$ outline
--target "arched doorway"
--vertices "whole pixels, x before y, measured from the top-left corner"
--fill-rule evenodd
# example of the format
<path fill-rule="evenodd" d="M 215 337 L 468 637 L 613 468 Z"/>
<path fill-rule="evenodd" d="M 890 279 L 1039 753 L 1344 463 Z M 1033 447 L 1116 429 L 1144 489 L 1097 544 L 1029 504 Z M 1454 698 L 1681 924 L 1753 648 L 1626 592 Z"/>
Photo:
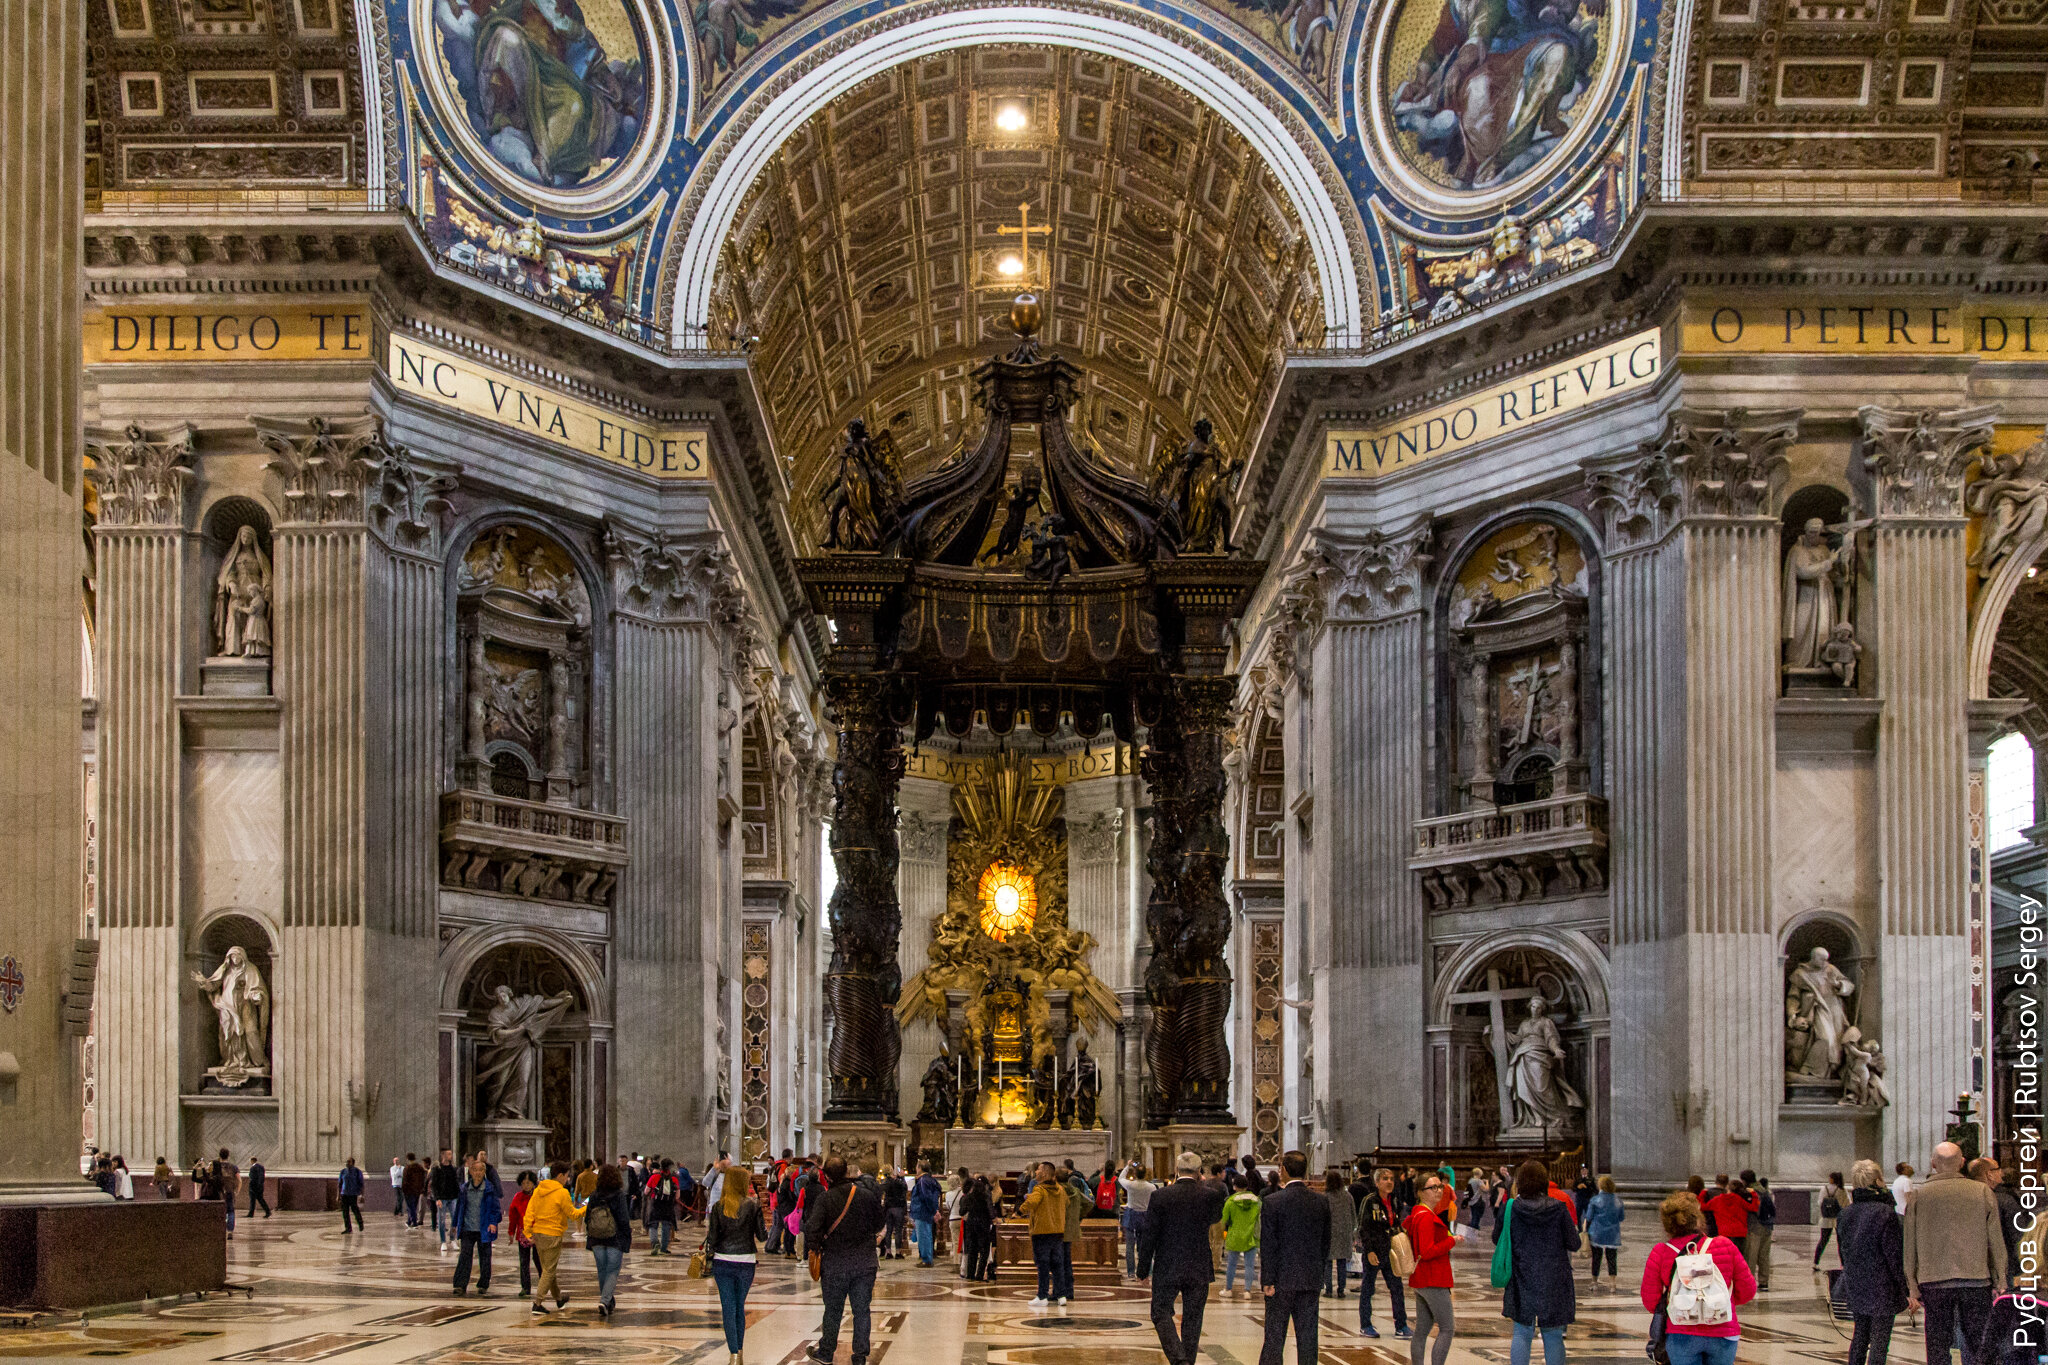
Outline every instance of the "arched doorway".
<path fill-rule="evenodd" d="M 1604 965 L 1594 947 L 1577 935 L 1533 934 L 1473 942 L 1445 965 L 1431 1027 L 1433 1111 L 1445 1141 L 1452 1146 L 1543 1146 L 1556 1151 L 1583 1150 L 1595 1171 L 1606 1167 L 1610 1152 L 1608 1105 L 1608 1013 Z"/>
<path fill-rule="evenodd" d="M 501 935 L 473 946 L 454 960 L 455 989 L 443 1016 L 443 1107 L 462 1151 L 486 1150 L 503 1169 L 538 1165 L 541 1161 L 600 1155 L 609 1150 L 609 1038 L 589 964 L 574 946 Z"/>

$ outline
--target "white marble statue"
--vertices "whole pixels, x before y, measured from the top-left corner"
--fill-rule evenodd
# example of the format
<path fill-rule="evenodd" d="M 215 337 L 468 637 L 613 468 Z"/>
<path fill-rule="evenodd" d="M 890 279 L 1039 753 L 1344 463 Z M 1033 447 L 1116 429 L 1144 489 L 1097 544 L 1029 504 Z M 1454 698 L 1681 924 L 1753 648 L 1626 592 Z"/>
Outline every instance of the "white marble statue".
<path fill-rule="evenodd" d="M 1968 562 L 1987 578 L 2012 552 L 2038 538 L 2048 523 L 2048 481 L 2043 480 L 2039 467 L 2043 443 L 2030 450 L 2003 456 L 1986 456 L 1980 467 L 1981 477 L 1969 488 L 1968 510 L 1983 518 L 1978 548 Z"/>
<path fill-rule="evenodd" d="M 272 587 L 271 563 L 258 544 L 255 527 L 244 525 L 240 530 L 217 575 L 213 609 L 214 646 L 217 657 L 267 658 L 272 653 L 269 611 Z"/>
<path fill-rule="evenodd" d="M 1844 1032 L 1842 1040 L 1843 1056 L 1842 1068 L 1843 1094 L 1838 1104 L 1845 1106 L 1882 1107 L 1889 1105 L 1888 1088 L 1884 1079 L 1885 1058 L 1877 1040 L 1864 1040 L 1858 1027 L 1850 1026 Z"/>
<path fill-rule="evenodd" d="M 1826 948 L 1816 947 L 1789 973 L 1786 996 L 1786 1070 L 1793 1076 L 1822 1080 L 1835 1076 L 1843 1060 L 1843 1040 L 1850 1025 L 1844 1001 L 1855 989 L 1854 983 L 1831 964 Z"/>
<path fill-rule="evenodd" d="M 1783 571 L 1782 628 L 1785 667 L 1794 669 L 1827 670 L 1823 652 L 1842 614 L 1842 589 L 1851 571 L 1854 554 L 1854 536 L 1845 537 L 1839 549 L 1828 546 L 1825 523 L 1818 517 L 1808 519 L 1801 534 L 1786 554 Z"/>
<path fill-rule="evenodd" d="M 220 1080 L 231 1086 L 240 1084 L 250 1076 L 268 1072 L 267 1039 L 270 1014 L 270 996 L 262 976 L 241 946 L 229 947 L 221 963 L 210 976 L 195 971 L 190 974 L 215 1011 L 221 1059 Z"/>
<path fill-rule="evenodd" d="M 481 1116 L 486 1119 L 533 1119 L 542 1037 L 575 1003 L 574 993 L 566 991 L 547 997 L 531 994 L 515 997 L 509 987 L 501 984 L 494 993 L 498 1002 L 487 1015 L 490 1042 L 478 1050 L 476 1062 Z"/>
<path fill-rule="evenodd" d="M 1529 1016 L 1510 1035 L 1511 1050 L 1509 1064 L 1515 1128 L 1561 1131 L 1576 1127 L 1585 1108 L 1584 1101 L 1561 1073 L 1567 1057 L 1556 1022 L 1548 1015 L 1549 1003 L 1539 994 L 1528 999 Z"/>

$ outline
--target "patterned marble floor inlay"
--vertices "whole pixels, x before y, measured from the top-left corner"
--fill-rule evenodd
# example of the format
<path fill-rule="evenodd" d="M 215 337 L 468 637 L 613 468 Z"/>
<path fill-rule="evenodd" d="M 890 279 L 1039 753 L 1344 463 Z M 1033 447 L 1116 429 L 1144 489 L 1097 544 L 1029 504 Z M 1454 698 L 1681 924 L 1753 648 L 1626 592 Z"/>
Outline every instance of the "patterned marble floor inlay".
<path fill-rule="evenodd" d="M 538 1318 L 519 1294 L 516 1256 L 500 1256 L 488 1294 L 453 1295 L 454 1254 L 440 1252 L 431 1233 L 371 1218 L 368 1233 L 343 1239 L 324 1215 L 282 1214 L 269 1221 L 243 1222 L 228 1249 L 236 1295 L 159 1304 L 96 1318 L 88 1325 L 0 1331 L 0 1359 L 146 1358 L 154 1364 L 335 1361 L 340 1365 L 497 1365 L 501 1362 L 545 1362 L 549 1365 L 726 1365 L 715 1286 L 687 1276 L 685 1259 L 629 1254 L 611 1319 L 596 1313 L 594 1264 L 580 1243 L 565 1248 L 561 1272 L 568 1310 Z M 1003 1267 L 995 1284 L 965 1282 L 951 1262 L 923 1271 L 910 1261 L 888 1261 L 877 1283 L 869 1365 L 1166 1365 L 1150 1324 L 1149 1290 L 1104 1267 L 1080 1266 L 1072 1305 L 1034 1310 L 1035 1274 L 1028 1264 Z M 1779 1228 L 1774 1265 L 1777 1288 L 1740 1312 L 1745 1329 L 1736 1365 L 1839 1365 L 1847 1359 L 1847 1337 L 1828 1315 L 1820 1281 L 1807 1276 L 1814 1230 Z M 801 1261 L 763 1259 L 747 1307 L 747 1365 L 800 1365 L 817 1338 L 822 1300 Z M 1636 1230 L 1655 1221 L 1647 1215 L 1626 1223 L 1622 1293 L 1580 1279 L 1576 1321 L 1567 1334 L 1570 1365 L 1639 1365 L 1647 1315 L 1631 1291 L 1646 1248 Z M 1457 1333 L 1448 1365 L 1506 1365 L 1511 1324 L 1500 1316 L 1500 1294 L 1486 1287 L 1490 1243 L 1482 1236 L 1455 1252 Z M 1378 1341 L 1360 1335 L 1356 1294 L 1323 1299 L 1319 1365 L 1410 1365 L 1410 1342 L 1395 1339 L 1385 1292 L 1372 1302 Z M 1263 1313 L 1257 1298 L 1221 1298 L 1220 1282 L 1208 1299 L 1200 1365 L 1251 1365 L 1259 1356 Z M 1901 1319 L 1892 1341 L 1893 1365 L 1923 1365 L 1919 1324 Z M 843 1324 L 836 1360 L 851 1365 L 851 1317 Z"/>

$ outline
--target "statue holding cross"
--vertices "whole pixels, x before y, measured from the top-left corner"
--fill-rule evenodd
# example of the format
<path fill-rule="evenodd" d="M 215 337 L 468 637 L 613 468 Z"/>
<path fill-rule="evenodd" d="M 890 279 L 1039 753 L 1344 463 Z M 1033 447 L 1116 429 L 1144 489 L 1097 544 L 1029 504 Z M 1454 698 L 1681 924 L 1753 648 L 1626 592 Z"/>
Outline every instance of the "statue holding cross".
<path fill-rule="evenodd" d="M 1493 1055 L 1503 1135 L 1563 1134 L 1579 1127 L 1586 1104 L 1561 1072 L 1567 1055 L 1555 1020 L 1549 1015 L 1550 1003 L 1538 987 L 1508 987 L 1499 968 L 1488 969 L 1485 990 L 1453 993 L 1451 1004 L 1485 1004 L 1490 1018 L 1484 1034 Z M 1507 1025 L 1506 1008 L 1509 1001 L 1526 1001 L 1527 1018 L 1511 1030 Z"/>

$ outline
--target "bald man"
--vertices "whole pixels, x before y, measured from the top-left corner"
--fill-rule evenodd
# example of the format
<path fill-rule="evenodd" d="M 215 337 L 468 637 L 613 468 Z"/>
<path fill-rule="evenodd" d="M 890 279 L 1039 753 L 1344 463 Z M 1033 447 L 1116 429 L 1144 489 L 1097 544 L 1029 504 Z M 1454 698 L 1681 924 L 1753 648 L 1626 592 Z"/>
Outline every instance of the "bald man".
<path fill-rule="evenodd" d="M 1980 1365 L 1975 1353 L 1992 1308 L 1994 1287 L 2005 1279 L 2006 1255 L 1998 1203 L 1987 1185 L 1964 1177 L 1964 1154 L 1956 1144 L 1945 1142 L 1933 1148 L 1931 1175 L 1907 1205 L 1903 1229 L 1903 1259 L 1911 1309 L 1925 1308 L 1926 1365 L 1950 1365 L 1950 1344 L 1959 1320 L 1962 1328 L 1964 1365 Z"/>

